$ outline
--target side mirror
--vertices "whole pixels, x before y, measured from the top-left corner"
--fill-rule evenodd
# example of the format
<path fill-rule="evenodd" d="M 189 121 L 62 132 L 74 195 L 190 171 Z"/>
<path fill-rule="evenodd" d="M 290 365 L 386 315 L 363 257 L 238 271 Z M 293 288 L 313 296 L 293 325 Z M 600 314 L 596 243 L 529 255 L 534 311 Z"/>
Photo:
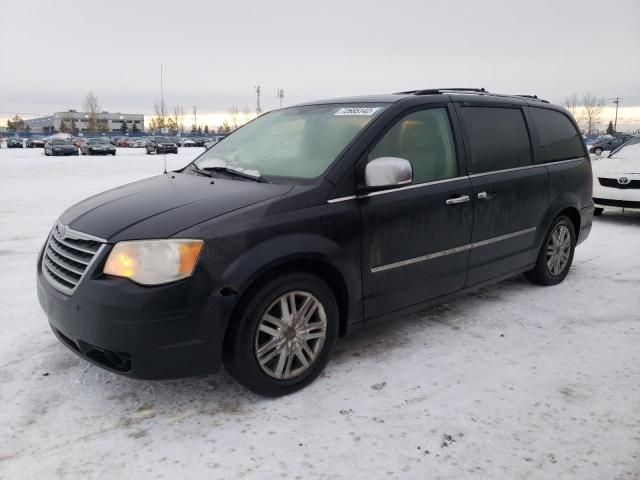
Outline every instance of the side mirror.
<path fill-rule="evenodd" d="M 411 163 L 406 159 L 395 157 L 379 157 L 367 163 L 365 167 L 364 177 L 364 183 L 367 188 L 377 188 L 397 186 L 411 183 L 413 179 L 413 175 Z"/>

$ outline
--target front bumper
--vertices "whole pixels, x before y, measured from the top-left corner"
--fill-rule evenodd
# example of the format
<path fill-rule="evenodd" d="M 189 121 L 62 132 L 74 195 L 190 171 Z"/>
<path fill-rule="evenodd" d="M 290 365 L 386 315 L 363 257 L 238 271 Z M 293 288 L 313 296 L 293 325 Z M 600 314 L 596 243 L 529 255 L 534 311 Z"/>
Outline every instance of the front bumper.
<path fill-rule="evenodd" d="M 70 349 L 88 361 L 108 370 L 133 378 L 154 379 L 166 379 L 213 373 L 220 368 L 223 340 L 228 320 L 237 298 L 211 295 L 205 275 L 201 274 L 176 283 L 154 287 L 144 287 L 124 279 L 103 276 L 101 273 L 107 251 L 103 256 L 91 266 L 72 295 L 68 296 L 54 289 L 42 274 L 41 254 L 38 261 L 37 278 L 38 299 L 56 336 Z"/>
<path fill-rule="evenodd" d="M 623 187 L 617 188 L 607 186 L 600 185 L 600 178 L 594 178 L 593 195 L 593 201 L 599 208 L 606 207 L 640 208 L 640 188 L 635 187 L 636 183 L 640 178 L 640 174 L 619 174 L 621 175 L 602 176 L 604 180 L 614 181 L 623 176 L 634 182 L 629 185 L 636 188 Z"/>
<path fill-rule="evenodd" d="M 66 156 L 77 155 L 79 154 L 77 149 L 73 149 L 75 150 L 65 150 L 57 151 L 53 150 L 52 153 L 53 156 Z"/>
<path fill-rule="evenodd" d="M 92 155 L 112 155 L 116 153 L 116 149 L 110 149 L 106 150 L 102 149 L 89 149 L 89 154 Z"/>
<path fill-rule="evenodd" d="M 160 153 L 176 153 L 177 155 L 178 149 L 178 148 L 174 146 L 162 146 L 160 145 L 156 147 L 156 150 Z"/>

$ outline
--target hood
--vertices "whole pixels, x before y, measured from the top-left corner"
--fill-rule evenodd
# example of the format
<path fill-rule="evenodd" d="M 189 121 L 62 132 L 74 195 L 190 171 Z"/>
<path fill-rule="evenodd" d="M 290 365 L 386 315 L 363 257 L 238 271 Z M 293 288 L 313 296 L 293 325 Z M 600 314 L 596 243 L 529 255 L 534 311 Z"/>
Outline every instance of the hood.
<path fill-rule="evenodd" d="M 125 185 L 102 193 L 82 201 L 66 210 L 60 218 L 61 222 L 76 230 L 113 242 L 127 239 L 166 238 L 196 224 L 238 209 L 285 194 L 291 190 L 291 186 L 236 180 L 221 179 L 178 173 L 169 173 Z"/>
<path fill-rule="evenodd" d="M 601 175 L 602 174 L 640 174 L 640 158 L 615 158 L 607 158 L 595 161 L 592 164 L 594 173 Z"/>

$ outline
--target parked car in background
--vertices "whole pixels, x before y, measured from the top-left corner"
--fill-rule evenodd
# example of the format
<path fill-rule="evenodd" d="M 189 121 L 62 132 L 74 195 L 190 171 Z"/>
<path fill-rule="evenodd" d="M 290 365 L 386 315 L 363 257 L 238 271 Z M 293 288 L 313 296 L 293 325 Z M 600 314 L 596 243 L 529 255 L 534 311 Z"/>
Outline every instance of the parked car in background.
<path fill-rule="evenodd" d="M 171 153 L 178 154 L 178 148 L 176 144 L 172 142 L 169 138 L 165 137 L 157 136 L 148 137 L 146 144 L 146 150 L 147 154 L 156 153 L 156 154 L 163 153 Z"/>
<path fill-rule="evenodd" d="M 126 137 L 121 137 L 123 138 L 118 138 L 116 141 L 116 146 L 119 147 L 129 147 L 129 139 Z"/>
<path fill-rule="evenodd" d="M 632 138 L 631 136 L 618 136 L 620 137 L 607 138 L 598 140 L 590 144 L 589 149 L 589 153 L 593 153 L 597 155 L 601 155 L 605 151 L 612 151 L 619 147 Z"/>
<path fill-rule="evenodd" d="M 217 135 L 210 138 L 210 139 L 205 142 L 204 147 L 208 149 L 220 141 L 225 138 L 225 135 Z"/>
<path fill-rule="evenodd" d="M 24 144 L 23 139 L 18 137 L 9 137 L 11 138 L 7 138 L 6 142 L 7 148 L 23 148 Z"/>
<path fill-rule="evenodd" d="M 81 149 L 82 155 L 116 155 L 116 147 L 106 138 L 97 137 L 99 138 L 89 138 L 86 142 L 82 144 Z"/>
<path fill-rule="evenodd" d="M 191 139 L 187 138 L 183 138 L 180 142 L 180 146 L 185 147 L 194 147 L 196 146 L 196 142 Z"/>
<path fill-rule="evenodd" d="M 146 145 L 147 139 L 144 137 L 140 137 L 138 138 L 134 138 L 130 139 L 129 143 L 129 147 L 136 148 L 144 148 Z"/>
<path fill-rule="evenodd" d="M 606 207 L 635 208 L 640 209 L 640 135 L 631 139 L 618 149 L 613 152 L 607 157 L 593 162 L 593 200 L 595 204 L 595 215 L 601 215 Z"/>
<path fill-rule="evenodd" d="M 42 136 L 38 135 L 32 135 L 26 142 L 26 147 L 29 148 L 44 148 L 46 142 L 45 141 Z"/>
<path fill-rule="evenodd" d="M 44 148 L 44 152 L 47 156 L 51 155 L 55 156 L 62 155 L 79 155 L 79 150 L 73 143 L 71 139 L 51 138 L 46 142 Z"/>
<path fill-rule="evenodd" d="M 72 139 L 72 143 L 77 147 L 80 148 L 86 141 L 86 139 L 82 137 L 75 137 Z"/>
<path fill-rule="evenodd" d="M 263 114 L 177 171 L 142 180 L 96 195 L 65 210 L 46 238 L 37 263 L 37 294 L 55 335 L 76 354 L 112 372 L 139 378 L 171 378 L 215 372 L 223 362 L 234 379 L 260 395 L 278 396 L 297 391 L 318 377 L 329 360 L 337 338 L 383 320 L 389 320 L 522 273 L 531 281 L 546 286 L 560 284 L 570 271 L 575 248 L 590 234 L 593 212 L 591 163 L 577 125 L 567 110 L 536 99 L 492 94 L 482 90 L 428 90 L 309 103 Z M 166 145 L 161 136 L 147 147 Z"/>

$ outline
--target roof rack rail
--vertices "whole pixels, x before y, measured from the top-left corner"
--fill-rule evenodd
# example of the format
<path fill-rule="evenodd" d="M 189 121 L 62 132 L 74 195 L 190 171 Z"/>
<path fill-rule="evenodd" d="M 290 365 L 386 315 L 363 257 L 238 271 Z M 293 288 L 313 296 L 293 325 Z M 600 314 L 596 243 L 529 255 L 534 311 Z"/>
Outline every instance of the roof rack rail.
<path fill-rule="evenodd" d="M 513 95 L 517 97 L 527 98 L 531 99 L 538 100 L 545 103 L 549 103 L 549 101 L 540 98 L 536 95 L 523 95 L 519 94 L 517 95 Z"/>
<path fill-rule="evenodd" d="M 395 93 L 398 94 L 403 94 L 422 95 L 439 94 L 447 92 L 465 92 L 465 91 L 481 93 L 488 93 L 485 88 L 469 88 L 453 87 L 451 88 L 445 88 L 427 89 L 415 90 L 400 92 Z"/>

